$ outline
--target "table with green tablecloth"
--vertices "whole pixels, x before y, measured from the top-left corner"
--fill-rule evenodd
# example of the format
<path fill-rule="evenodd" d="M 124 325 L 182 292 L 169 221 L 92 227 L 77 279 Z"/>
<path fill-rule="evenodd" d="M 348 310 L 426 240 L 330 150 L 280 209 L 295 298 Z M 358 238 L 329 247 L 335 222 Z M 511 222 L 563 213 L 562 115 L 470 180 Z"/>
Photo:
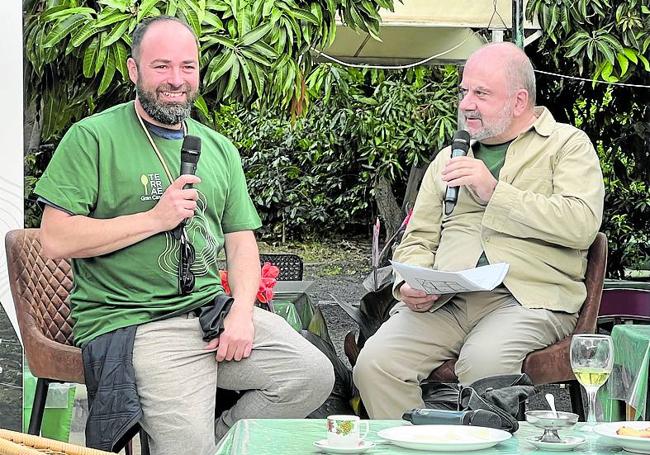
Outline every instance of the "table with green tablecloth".
<path fill-rule="evenodd" d="M 650 325 L 620 324 L 614 326 L 611 333 L 614 347 L 614 367 L 611 375 L 607 383 L 607 392 L 611 400 L 617 400 L 624 401 L 632 410 L 631 418 L 637 420 L 650 418 L 647 405 L 648 399 L 648 377 L 650 362 Z M 617 417 L 605 417 L 609 419 Z"/>
<path fill-rule="evenodd" d="M 220 442 L 216 455 L 302 455 L 320 453 L 313 443 L 326 437 L 326 420 L 308 419 L 248 419 L 237 422 Z M 532 454 L 557 453 L 541 451 L 525 441 L 527 437 L 541 435 L 541 430 L 532 426 L 526 422 L 521 422 L 521 427 L 510 439 L 491 448 L 472 452 L 479 455 Z M 403 421 L 391 420 L 372 420 L 370 424 L 370 429 L 367 439 L 378 444 L 365 453 L 369 455 L 389 454 L 393 455 L 400 454 L 437 453 L 400 448 L 384 441 L 376 433 L 383 429 L 408 424 Z M 582 453 L 601 454 L 618 453 L 622 449 L 603 443 L 596 434 L 577 431 L 584 424 L 580 423 L 574 429 L 561 432 L 561 436 L 579 435 L 587 437 L 587 442 L 575 450 L 564 452 L 578 455 Z"/>

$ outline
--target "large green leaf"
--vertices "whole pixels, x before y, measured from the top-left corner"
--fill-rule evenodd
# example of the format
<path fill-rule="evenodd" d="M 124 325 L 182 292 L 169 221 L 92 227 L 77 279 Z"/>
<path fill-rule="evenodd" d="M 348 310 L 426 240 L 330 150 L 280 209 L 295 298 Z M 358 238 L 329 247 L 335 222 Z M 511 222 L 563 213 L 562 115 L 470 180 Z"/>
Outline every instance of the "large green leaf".
<path fill-rule="evenodd" d="M 130 20 L 126 20 L 111 31 L 102 42 L 102 47 L 107 47 L 111 45 L 120 39 L 126 32 L 130 24 Z"/>
<path fill-rule="evenodd" d="M 83 75 L 88 78 L 93 77 L 95 73 L 95 65 L 97 57 L 99 50 L 99 41 L 98 37 L 95 37 L 90 44 L 86 49 L 84 53 L 83 62 Z"/>
<path fill-rule="evenodd" d="M 236 57 L 233 61 L 232 66 L 230 70 L 230 74 L 226 88 L 223 95 L 225 99 L 232 93 L 239 78 L 240 70 L 240 66 L 239 61 Z"/>
<path fill-rule="evenodd" d="M 242 48 L 239 50 L 243 56 L 249 59 L 268 67 L 272 66 L 272 62 L 263 56 L 258 53 L 251 50 L 247 48 Z"/>
<path fill-rule="evenodd" d="M 128 71 L 127 61 L 129 54 L 129 52 L 126 47 L 122 40 L 120 40 L 114 44 L 111 48 L 113 54 L 115 65 L 117 69 L 125 80 L 129 78 Z"/>
<path fill-rule="evenodd" d="M 193 0 L 181 0 L 187 7 L 187 9 L 194 11 L 196 17 L 199 22 L 203 22 L 204 17 L 205 13 L 205 1 L 197 0 L 199 1 Z"/>
<path fill-rule="evenodd" d="M 224 29 L 223 23 L 219 17 L 215 14 L 209 11 L 206 11 L 203 20 L 204 23 L 209 25 L 213 27 L 212 33 L 213 31 L 213 33 Z"/>
<path fill-rule="evenodd" d="M 95 75 L 99 74 L 99 73 L 103 66 L 108 54 L 108 48 L 101 46 L 101 44 L 103 41 L 105 33 L 102 33 L 100 41 L 100 46 L 95 63 Z"/>
<path fill-rule="evenodd" d="M 208 87 L 215 83 L 223 74 L 230 70 L 237 58 L 235 52 L 229 50 L 222 53 L 220 57 L 215 57 L 209 64 L 204 77 L 204 84 Z"/>
<path fill-rule="evenodd" d="M 85 7 L 80 7 L 70 8 L 66 6 L 57 6 L 44 11 L 40 17 L 40 21 L 47 22 L 57 20 L 61 20 L 66 17 L 76 14 L 81 14 L 86 16 L 90 19 L 95 14 L 95 10 L 91 8 Z"/>
<path fill-rule="evenodd" d="M 43 44 L 43 48 L 49 48 L 54 46 L 67 37 L 67 36 L 84 22 L 88 20 L 87 16 L 83 14 L 75 14 L 64 19 L 56 23 L 52 30 L 48 33 Z"/>
<path fill-rule="evenodd" d="M 129 14 L 124 14 L 117 10 L 105 10 L 98 18 L 94 25 L 98 28 L 106 27 L 114 24 L 118 22 L 125 21 L 133 17 Z"/>
<path fill-rule="evenodd" d="M 244 77 L 240 77 L 240 85 L 242 89 L 242 96 L 247 99 L 251 94 L 253 90 L 253 85 L 247 61 L 242 57 L 238 55 L 238 61 L 241 71 L 241 75 Z"/>
<path fill-rule="evenodd" d="M 242 46 L 248 46 L 253 44 L 264 38 L 268 34 L 271 29 L 272 25 L 268 23 L 250 31 L 240 38 L 239 43 Z"/>
<path fill-rule="evenodd" d="M 84 26 L 80 28 L 77 32 L 72 35 L 70 41 L 69 46 L 78 47 L 82 44 L 88 39 L 92 36 L 97 33 L 97 31 L 94 26 L 93 22 L 87 22 Z"/>
<path fill-rule="evenodd" d="M 143 18 L 147 17 L 152 10 L 160 0 L 143 0 L 138 8 L 138 12 L 135 20 L 139 23 Z"/>
<path fill-rule="evenodd" d="M 265 57 L 272 60 L 277 58 L 278 56 L 275 50 L 263 41 L 259 41 L 254 44 L 250 47 L 254 50 Z"/>
<path fill-rule="evenodd" d="M 211 36 L 207 37 L 201 39 L 202 43 L 202 50 L 206 50 L 215 45 L 219 45 L 229 49 L 234 49 L 236 46 L 236 42 L 232 39 L 224 36 L 216 35 Z"/>
<path fill-rule="evenodd" d="M 195 101 L 194 105 L 201 114 L 206 118 L 210 118 L 210 112 L 204 97 L 200 94 Z"/>
<path fill-rule="evenodd" d="M 202 21 L 199 17 L 197 13 L 193 8 L 188 5 L 191 4 L 191 0 L 180 0 L 179 4 L 179 8 L 185 20 L 190 26 L 194 32 L 196 36 L 201 36 L 201 23 Z"/>
<path fill-rule="evenodd" d="M 178 9 L 178 0 L 169 0 L 167 3 L 165 14 L 169 16 L 175 16 Z"/>
<path fill-rule="evenodd" d="M 97 3 L 119 10 L 123 12 L 125 12 L 129 7 L 131 3 L 131 0 L 97 0 Z"/>
<path fill-rule="evenodd" d="M 266 80 L 264 71 L 260 68 L 253 62 L 249 62 L 248 67 L 249 71 L 257 92 L 258 96 L 260 96 L 264 93 L 265 81 Z"/>
<path fill-rule="evenodd" d="M 295 8 L 290 11 L 293 16 L 301 20 L 303 20 L 311 23 L 315 25 L 318 25 L 319 23 L 318 19 L 315 15 L 308 11 L 303 9 L 297 8 Z"/>
<path fill-rule="evenodd" d="M 104 70 L 103 74 L 98 90 L 98 94 L 101 95 L 106 92 L 110 85 L 114 77 L 116 70 L 115 62 L 113 52 L 109 52 L 106 58 L 103 66 Z"/>

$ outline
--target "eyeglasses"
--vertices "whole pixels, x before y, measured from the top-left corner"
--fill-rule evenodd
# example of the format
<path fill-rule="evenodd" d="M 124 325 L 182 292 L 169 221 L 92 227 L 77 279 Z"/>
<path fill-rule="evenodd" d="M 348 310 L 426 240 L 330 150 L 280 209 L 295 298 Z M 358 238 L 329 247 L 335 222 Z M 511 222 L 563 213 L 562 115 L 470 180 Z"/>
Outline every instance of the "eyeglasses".
<path fill-rule="evenodd" d="M 191 269 L 191 267 L 195 261 L 195 250 L 193 246 L 189 241 L 184 227 L 180 237 L 180 259 L 178 269 L 179 288 L 182 295 L 187 295 L 193 290 L 195 283 L 195 276 Z"/>

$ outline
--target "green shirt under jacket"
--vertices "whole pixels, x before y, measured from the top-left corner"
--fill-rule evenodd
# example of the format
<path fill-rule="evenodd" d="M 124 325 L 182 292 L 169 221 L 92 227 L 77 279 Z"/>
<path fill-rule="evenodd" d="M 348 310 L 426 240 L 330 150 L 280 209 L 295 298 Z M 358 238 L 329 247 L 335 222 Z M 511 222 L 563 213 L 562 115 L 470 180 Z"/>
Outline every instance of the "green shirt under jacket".
<path fill-rule="evenodd" d="M 411 219 L 404 236 L 394 255 L 395 261 L 446 271 L 456 271 L 474 267 L 484 250 L 490 264 L 505 262 L 511 265 L 503 284 L 524 307 L 548 309 L 574 313 L 579 310 L 586 296 L 584 281 L 587 251 L 601 226 L 604 198 L 604 185 L 598 157 L 587 135 L 574 127 L 556 122 L 547 108 L 537 107 L 534 112 L 538 118 L 530 129 L 520 134 L 510 145 L 493 194 L 487 205 L 480 203 L 477 196 L 467 187 L 461 187 L 457 204 L 451 215 L 445 216 L 443 200 L 447 184 L 441 180 L 441 172 L 450 157 L 450 148 L 442 150 L 430 165 L 424 177 Z M 395 297 L 400 299 L 399 289 L 404 280 L 397 275 L 394 290 Z M 448 299 L 442 299 L 433 309 L 442 305 Z"/>

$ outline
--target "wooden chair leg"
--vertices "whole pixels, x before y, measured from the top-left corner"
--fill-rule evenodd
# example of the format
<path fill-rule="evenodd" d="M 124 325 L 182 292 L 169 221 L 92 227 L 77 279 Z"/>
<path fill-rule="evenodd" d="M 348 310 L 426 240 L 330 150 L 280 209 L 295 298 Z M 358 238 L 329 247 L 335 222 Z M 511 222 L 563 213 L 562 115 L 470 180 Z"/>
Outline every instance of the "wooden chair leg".
<path fill-rule="evenodd" d="M 44 410 L 50 382 L 48 379 L 42 378 L 38 378 L 32 407 L 32 411 L 28 428 L 28 434 L 39 436 L 44 412 Z"/>
<path fill-rule="evenodd" d="M 582 397 L 582 391 L 580 385 L 578 381 L 570 381 L 568 384 L 571 403 L 572 411 L 579 416 L 579 421 L 585 421 L 585 416 L 584 405 Z"/>

